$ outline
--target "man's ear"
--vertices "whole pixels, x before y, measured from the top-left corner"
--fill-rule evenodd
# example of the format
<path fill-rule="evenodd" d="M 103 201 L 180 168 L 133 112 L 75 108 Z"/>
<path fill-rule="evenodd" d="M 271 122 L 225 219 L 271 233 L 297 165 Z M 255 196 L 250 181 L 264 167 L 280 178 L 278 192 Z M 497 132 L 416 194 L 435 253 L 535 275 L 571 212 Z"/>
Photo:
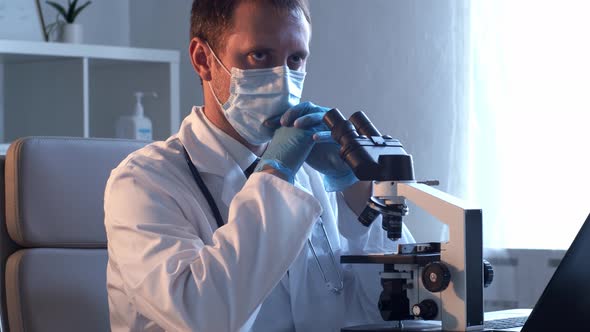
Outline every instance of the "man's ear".
<path fill-rule="evenodd" d="M 211 69 L 208 62 L 210 50 L 206 42 L 202 39 L 198 37 L 193 37 L 190 42 L 189 48 L 189 52 L 191 59 L 192 66 L 199 75 L 203 81 L 211 81 Z"/>

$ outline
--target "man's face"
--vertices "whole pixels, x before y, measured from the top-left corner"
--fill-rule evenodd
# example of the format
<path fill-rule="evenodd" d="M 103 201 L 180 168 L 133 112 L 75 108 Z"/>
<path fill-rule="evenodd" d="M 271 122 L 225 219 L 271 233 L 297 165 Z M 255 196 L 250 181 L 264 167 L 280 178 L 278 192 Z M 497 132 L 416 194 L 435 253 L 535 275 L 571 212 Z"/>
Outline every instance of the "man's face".
<path fill-rule="evenodd" d="M 233 16 L 233 25 L 226 33 L 224 41 L 215 51 L 223 64 L 230 70 L 234 67 L 241 69 L 249 69 L 268 68 L 286 65 L 292 70 L 305 71 L 306 61 L 309 54 L 309 45 L 311 30 L 310 26 L 302 12 L 296 11 L 292 12 L 278 11 L 271 5 L 255 1 L 244 1 L 236 7 Z M 223 104 L 229 97 L 229 87 L 230 77 L 221 66 L 212 60 L 212 69 L 213 88 Z"/>

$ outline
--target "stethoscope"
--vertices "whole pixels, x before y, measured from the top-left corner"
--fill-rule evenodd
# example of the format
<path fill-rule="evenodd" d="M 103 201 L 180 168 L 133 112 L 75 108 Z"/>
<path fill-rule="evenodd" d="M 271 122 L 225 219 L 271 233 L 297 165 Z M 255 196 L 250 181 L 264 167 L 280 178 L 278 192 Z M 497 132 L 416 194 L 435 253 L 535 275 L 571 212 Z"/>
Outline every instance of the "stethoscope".
<path fill-rule="evenodd" d="M 188 153 L 185 147 L 183 146 L 184 153 L 185 159 L 189 167 L 195 181 L 201 191 L 205 197 L 210 208 L 216 221 L 218 227 L 222 227 L 225 223 L 223 219 L 216 203 L 211 193 L 206 185 L 203 180 L 199 172 L 192 162 Z M 249 166 L 244 172 L 244 174 L 247 178 L 252 174 L 257 163 L 256 162 Z"/>
<path fill-rule="evenodd" d="M 199 172 L 193 164 L 185 147 L 183 146 L 185 159 L 189 167 L 195 181 L 201 191 L 205 197 L 219 228 L 225 224 L 217 205 L 211 193 L 202 178 Z M 326 284 L 331 291 L 335 293 L 340 293 L 343 288 L 343 277 L 338 269 L 338 274 L 339 280 L 336 282 L 329 281 L 317 255 L 316 251 L 313 246 L 310 239 L 308 240 L 311 250 L 320 269 L 323 278 Z M 257 162 L 255 162 L 243 172 L 247 179 L 253 172 Z M 333 263 L 336 264 L 336 259 L 330 247 L 329 254 Z M 323 223 L 319 223 L 324 236 L 327 240 L 327 234 L 323 225 Z"/>

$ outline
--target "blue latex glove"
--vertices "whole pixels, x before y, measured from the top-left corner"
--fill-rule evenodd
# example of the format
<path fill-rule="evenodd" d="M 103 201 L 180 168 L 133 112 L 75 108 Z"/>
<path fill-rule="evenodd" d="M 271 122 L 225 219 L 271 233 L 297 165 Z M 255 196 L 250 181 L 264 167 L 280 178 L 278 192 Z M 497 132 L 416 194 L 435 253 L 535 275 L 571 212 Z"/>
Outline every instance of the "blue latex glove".
<path fill-rule="evenodd" d="M 280 124 L 284 127 L 292 127 L 313 131 L 316 143 L 306 160 L 307 163 L 323 175 L 323 180 L 326 191 L 341 191 L 358 181 L 352 170 L 341 158 L 339 154 L 340 145 L 331 139 L 327 140 L 325 138 L 330 136 L 330 131 L 322 120 L 325 113 L 330 110 L 329 108 L 318 106 L 310 102 L 304 102 L 293 107 L 280 117 Z"/>
<path fill-rule="evenodd" d="M 269 166 L 284 174 L 289 182 L 293 184 L 295 175 L 308 156 L 314 145 L 313 135 L 314 131 L 291 127 L 281 127 L 275 130 L 273 137 L 267 148 L 263 154 L 255 170 L 257 172 L 262 170 Z"/>

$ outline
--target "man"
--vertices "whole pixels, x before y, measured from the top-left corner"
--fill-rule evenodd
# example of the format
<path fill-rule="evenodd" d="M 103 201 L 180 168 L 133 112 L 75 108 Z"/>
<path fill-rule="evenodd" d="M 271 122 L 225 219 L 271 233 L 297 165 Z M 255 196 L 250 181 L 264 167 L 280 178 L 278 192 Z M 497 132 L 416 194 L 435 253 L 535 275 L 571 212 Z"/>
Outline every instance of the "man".
<path fill-rule="evenodd" d="M 107 232 L 109 257 L 107 280 L 112 331 L 336 331 L 343 326 L 379 321 L 376 303 L 380 289 L 377 267 L 339 265 L 339 254 L 391 250 L 396 245 L 387 239 L 378 222 L 368 229 L 355 220 L 369 196 L 370 184 L 358 182 L 348 167 L 338 158 L 338 144 L 314 142 L 314 134 L 325 129 L 320 120 L 327 109 L 308 103 L 299 104 L 309 49 L 311 26 L 308 5 L 302 0 L 195 0 L 192 8 L 190 52 L 192 62 L 203 83 L 204 107 L 195 107 L 183 122 L 178 133 L 164 142 L 156 142 L 132 154 L 112 172 L 105 191 L 105 224 Z M 404 229 L 404 241 L 411 241 L 411 235 Z M 258 155 L 261 162 L 252 166 Z"/>

